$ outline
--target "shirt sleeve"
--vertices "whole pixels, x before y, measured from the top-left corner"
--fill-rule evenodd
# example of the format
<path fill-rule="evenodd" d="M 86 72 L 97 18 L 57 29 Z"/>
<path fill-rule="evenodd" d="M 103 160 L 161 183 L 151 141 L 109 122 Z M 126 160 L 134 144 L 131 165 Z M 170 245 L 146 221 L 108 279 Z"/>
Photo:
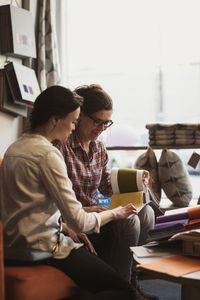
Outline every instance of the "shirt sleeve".
<path fill-rule="evenodd" d="M 59 151 L 55 149 L 55 151 L 50 151 L 41 161 L 40 165 L 41 173 L 41 177 L 47 191 L 49 195 L 50 201 L 54 201 L 60 211 L 64 221 L 70 228 L 76 232 L 87 232 L 85 233 L 94 232 L 99 232 L 100 228 L 101 219 L 98 213 L 89 213 L 85 212 L 83 208 L 81 203 L 77 200 L 74 192 L 72 189 L 72 184 L 68 176 L 66 166 L 62 155 Z"/>
<path fill-rule="evenodd" d="M 108 167 L 108 154 L 103 145 L 102 148 L 102 175 L 100 184 L 99 189 L 100 193 L 105 196 L 108 197 L 112 196 L 113 192 L 112 190 L 111 183 L 110 169 Z"/>

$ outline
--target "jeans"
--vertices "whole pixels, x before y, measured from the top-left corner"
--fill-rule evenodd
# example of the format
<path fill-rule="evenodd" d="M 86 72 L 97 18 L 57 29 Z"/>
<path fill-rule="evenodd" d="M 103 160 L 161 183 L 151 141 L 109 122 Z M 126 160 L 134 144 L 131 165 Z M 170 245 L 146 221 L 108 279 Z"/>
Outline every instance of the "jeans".
<path fill-rule="evenodd" d="M 63 259 L 50 259 L 49 264 L 59 269 L 69 276 L 76 282 L 79 287 L 92 293 L 91 295 L 87 295 L 82 299 L 101 300 L 103 299 L 108 300 L 132 300 L 136 299 L 136 291 L 134 287 L 127 281 L 117 272 L 97 256 L 91 253 L 83 247 L 72 250 L 70 254 L 67 258 Z"/>
<path fill-rule="evenodd" d="M 154 212 L 152 208 L 147 204 L 138 214 L 131 217 L 131 218 L 113 221 L 106 224 L 107 225 L 102 226 L 99 234 L 95 233 L 87 235 L 92 243 L 99 257 L 111 266 L 118 272 L 127 280 L 130 281 L 132 271 L 133 257 L 132 253 L 129 247 L 134 246 L 145 244 L 148 236 L 148 231 L 154 227 L 155 219 Z"/>

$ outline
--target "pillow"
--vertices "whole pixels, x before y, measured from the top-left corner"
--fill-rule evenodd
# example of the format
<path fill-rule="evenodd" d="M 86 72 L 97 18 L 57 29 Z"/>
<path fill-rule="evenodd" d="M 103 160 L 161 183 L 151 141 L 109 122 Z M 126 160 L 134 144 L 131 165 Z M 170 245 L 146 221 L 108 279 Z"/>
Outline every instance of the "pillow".
<path fill-rule="evenodd" d="M 192 198 L 192 187 L 189 176 L 188 172 L 185 167 L 178 155 L 170 150 L 164 149 L 161 154 L 161 156 L 158 165 L 158 171 L 161 187 L 164 191 L 167 197 L 172 201 L 175 206 L 182 207 L 188 206 L 189 203 Z"/>
<path fill-rule="evenodd" d="M 158 165 L 155 153 L 154 152 L 151 147 L 148 147 L 146 152 L 139 156 L 136 161 L 135 164 L 135 168 L 138 169 L 143 169 L 149 171 L 152 181 L 152 187 L 151 187 L 157 199 L 160 199 L 161 197 L 161 189 L 158 176 Z"/>

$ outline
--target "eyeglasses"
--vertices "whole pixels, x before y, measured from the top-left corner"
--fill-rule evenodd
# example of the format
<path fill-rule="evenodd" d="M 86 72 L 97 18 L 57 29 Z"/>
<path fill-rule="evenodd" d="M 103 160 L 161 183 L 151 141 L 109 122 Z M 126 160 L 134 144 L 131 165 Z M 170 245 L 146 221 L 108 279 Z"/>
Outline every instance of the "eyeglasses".
<path fill-rule="evenodd" d="M 95 126 L 99 127 L 103 125 L 105 129 L 106 128 L 107 129 L 109 127 L 113 124 L 113 121 L 112 120 L 104 121 L 100 119 L 92 117 L 92 116 L 87 115 L 87 117 L 88 117 L 94 122 Z"/>

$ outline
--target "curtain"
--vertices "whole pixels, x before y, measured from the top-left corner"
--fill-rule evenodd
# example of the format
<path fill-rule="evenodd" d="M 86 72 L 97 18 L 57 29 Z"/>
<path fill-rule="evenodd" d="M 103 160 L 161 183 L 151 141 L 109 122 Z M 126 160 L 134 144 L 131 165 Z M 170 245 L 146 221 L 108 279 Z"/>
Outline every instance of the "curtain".
<path fill-rule="evenodd" d="M 38 43 L 38 57 L 37 64 L 38 80 L 42 91 L 43 90 L 50 86 L 61 83 L 60 69 L 58 53 L 56 33 L 54 18 L 53 17 L 52 0 L 39 0 L 39 10 Z"/>

